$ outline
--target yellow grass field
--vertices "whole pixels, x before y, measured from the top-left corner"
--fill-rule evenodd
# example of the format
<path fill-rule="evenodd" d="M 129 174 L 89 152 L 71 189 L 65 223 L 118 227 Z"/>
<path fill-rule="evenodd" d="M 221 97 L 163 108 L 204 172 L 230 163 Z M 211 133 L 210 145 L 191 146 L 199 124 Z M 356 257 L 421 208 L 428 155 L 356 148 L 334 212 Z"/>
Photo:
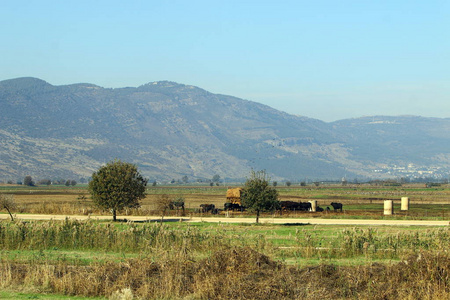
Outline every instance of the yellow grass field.
<path fill-rule="evenodd" d="M 335 185 L 298 187 L 300 186 L 282 187 L 277 187 L 280 201 L 297 201 L 306 202 L 312 200 L 316 200 L 319 206 L 325 209 L 327 205 L 332 211 L 331 202 L 339 202 L 344 204 L 344 215 L 349 216 L 357 215 L 371 217 L 381 216 L 383 211 L 383 200 L 394 200 L 394 209 L 397 216 L 404 216 L 406 212 L 400 212 L 399 206 L 401 197 L 409 197 L 411 209 L 406 215 L 418 218 L 436 217 L 441 218 L 450 218 L 450 185 L 444 185 L 428 189 L 422 184 L 411 184 L 399 187 L 394 187 L 363 185 L 351 185 L 347 186 Z M 85 186 L 67 187 L 37 187 L 1 186 L 0 193 L 13 194 L 18 207 L 16 213 L 59 214 L 77 215 L 100 214 L 109 214 L 109 212 L 104 212 L 95 207 Z M 183 186 L 165 186 L 163 187 L 148 187 L 146 198 L 141 201 L 141 208 L 121 212 L 126 215 L 150 215 L 158 214 L 157 210 L 156 201 L 163 193 L 174 199 L 180 197 L 184 198 L 187 213 L 196 214 L 202 204 L 214 204 L 218 209 L 222 209 L 226 199 L 227 187 Z M 310 216 L 310 212 L 284 212 L 282 216 Z M 314 217 L 332 217 L 338 214 L 331 211 L 318 213 Z M 169 215 L 179 214 L 179 211 L 171 211 Z"/>

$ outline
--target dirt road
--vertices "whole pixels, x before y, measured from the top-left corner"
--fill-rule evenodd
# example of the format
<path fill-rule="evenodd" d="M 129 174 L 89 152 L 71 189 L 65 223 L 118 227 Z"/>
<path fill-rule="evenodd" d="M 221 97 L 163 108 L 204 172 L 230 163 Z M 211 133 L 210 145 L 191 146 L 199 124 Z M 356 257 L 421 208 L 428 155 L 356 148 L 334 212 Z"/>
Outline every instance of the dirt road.
<path fill-rule="evenodd" d="M 334 225 L 373 225 L 418 226 L 450 226 L 450 221 L 418 220 L 380 220 L 344 219 L 330 219 L 308 218 L 260 218 L 260 223 L 265 224 L 289 224 Z M 256 218 L 224 217 L 174 217 L 170 216 L 163 219 L 167 221 L 198 222 L 235 223 L 254 223 Z M 95 216 L 73 215 L 51 215 L 29 214 L 21 214 L 14 217 L 19 220 L 63 220 L 67 218 L 71 219 L 84 220 L 90 219 L 97 220 L 112 220 L 112 216 Z M 126 219 L 130 221 L 157 221 L 162 218 L 158 216 L 118 216 L 118 219 Z M 0 214 L 0 219 L 9 219 L 9 214 Z"/>

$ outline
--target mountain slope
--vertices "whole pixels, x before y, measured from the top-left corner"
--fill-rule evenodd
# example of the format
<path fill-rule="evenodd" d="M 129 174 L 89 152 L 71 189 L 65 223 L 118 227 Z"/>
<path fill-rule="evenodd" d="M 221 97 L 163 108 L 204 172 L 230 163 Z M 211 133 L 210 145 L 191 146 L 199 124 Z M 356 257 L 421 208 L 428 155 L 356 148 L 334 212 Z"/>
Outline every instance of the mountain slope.
<path fill-rule="evenodd" d="M 199 88 L 165 81 L 149 83 L 136 88 L 107 89 L 90 84 L 79 84 L 55 86 L 36 78 L 20 78 L 0 82 L 0 156 L 0 178 L 19 178 L 28 174 L 38 177 L 73 177 L 88 176 L 104 162 L 117 158 L 136 163 L 145 175 L 153 179 L 172 179 L 187 175 L 192 178 L 210 178 L 216 173 L 222 177 L 241 178 L 246 177 L 250 169 L 266 169 L 274 179 L 337 178 L 344 176 L 369 176 L 374 168 L 396 162 L 429 164 L 448 162 L 449 135 L 434 127 L 449 128 L 449 119 L 407 118 L 395 118 L 373 126 L 369 119 L 356 119 L 327 123 L 318 120 L 290 115 L 260 104 L 224 95 L 213 94 Z"/>

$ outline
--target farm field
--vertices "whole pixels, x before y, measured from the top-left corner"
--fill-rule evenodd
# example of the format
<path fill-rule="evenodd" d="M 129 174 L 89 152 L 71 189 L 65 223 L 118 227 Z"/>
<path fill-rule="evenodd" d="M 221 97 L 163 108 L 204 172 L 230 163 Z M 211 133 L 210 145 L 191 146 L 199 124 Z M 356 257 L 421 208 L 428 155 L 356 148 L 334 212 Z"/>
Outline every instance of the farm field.
<path fill-rule="evenodd" d="M 108 220 L 18 221 L 13 222 L 0 219 L 0 298 L 12 299 L 130 299 L 187 299 L 448 299 L 450 295 L 450 226 L 360 226 L 336 225 L 164 222 L 112 222 Z M 446 186 L 429 189 L 419 186 L 395 187 L 349 187 L 279 187 L 280 200 L 307 201 L 315 198 L 323 208 L 332 201 L 344 203 L 344 212 L 285 212 L 281 215 L 271 214 L 272 218 L 347 218 L 433 220 L 450 220 L 449 204 L 450 188 Z M 20 211 L 15 213 L 109 215 L 94 207 L 83 187 L 60 187 L 30 188 L 2 186 L 0 192 L 14 195 Z M 226 187 L 159 187 L 149 189 L 141 208 L 123 213 L 137 216 L 158 215 L 154 202 L 160 194 L 185 198 L 187 215 L 209 217 L 198 212 L 199 204 L 208 203 L 221 207 L 225 201 Z M 410 197 L 410 211 L 402 213 L 396 203 L 394 216 L 383 216 L 383 199 L 399 200 L 403 196 Z M 254 218 L 249 212 L 236 212 L 235 217 Z M 182 212 L 174 210 L 169 213 L 178 217 Z M 166 215 L 166 220 L 175 219 Z"/>
<path fill-rule="evenodd" d="M 320 218 L 362 218 L 383 219 L 383 200 L 394 200 L 394 215 L 388 218 L 411 219 L 427 219 L 446 220 L 450 219 L 450 185 L 444 185 L 439 187 L 427 188 L 422 184 L 411 184 L 399 187 L 392 187 L 364 185 L 347 186 L 333 185 L 326 186 L 286 187 L 277 187 L 280 201 L 302 201 L 317 200 L 319 206 L 325 209 L 327 205 L 332 211 L 331 202 L 341 202 L 344 206 L 344 213 L 336 213 L 328 211 L 312 214 L 308 212 L 283 212 L 282 217 L 293 217 L 308 218 L 312 216 Z M 65 187 L 66 186 L 45 187 L 0 186 L 0 193 L 13 194 L 18 207 L 16 213 L 41 214 L 96 215 L 109 214 L 95 207 L 90 199 L 85 186 Z M 174 198 L 183 196 L 187 215 L 197 215 L 199 208 L 201 204 L 213 204 L 218 208 L 223 208 L 227 187 L 185 186 L 165 186 L 163 187 L 148 187 L 146 198 L 141 201 L 141 209 L 126 210 L 121 214 L 138 216 L 157 215 L 156 199 L 164 193 Z M 406 212 L 400 211 L 400 197 L 410 197 L 410 210 Z M 169 211 L 167 215 L 179 215 L 180 211 Z M 249 214 L 240 212 L 235 214 L 245 217 Z"/>

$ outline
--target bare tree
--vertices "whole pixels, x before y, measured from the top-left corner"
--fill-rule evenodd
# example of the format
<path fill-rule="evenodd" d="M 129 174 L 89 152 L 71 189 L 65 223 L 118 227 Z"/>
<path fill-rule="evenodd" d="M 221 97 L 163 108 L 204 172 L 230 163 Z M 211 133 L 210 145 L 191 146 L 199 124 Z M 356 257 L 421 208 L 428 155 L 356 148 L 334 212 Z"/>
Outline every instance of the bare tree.
<path fill-rule="evenodd" d="M 164 217 L 168 209 L 169 210 L 174 209 L 173 200 L 169 195 L 165 194 L 161 194 L 156 200 L 156 205 L 158 210 L 161 214 L 161 222 L 163 222 Z"/>
<path fill-rule="evenodd" d="M 10 194 L 0 194 L 0 206 L 8 211 L 9 215 L 10 215 L 11 221 L 14 221 L 14 218 L 11 212 L 12 210 L 16 209 L 17 206 L 15 201 L 14 200 L 14 195 Z"/>

